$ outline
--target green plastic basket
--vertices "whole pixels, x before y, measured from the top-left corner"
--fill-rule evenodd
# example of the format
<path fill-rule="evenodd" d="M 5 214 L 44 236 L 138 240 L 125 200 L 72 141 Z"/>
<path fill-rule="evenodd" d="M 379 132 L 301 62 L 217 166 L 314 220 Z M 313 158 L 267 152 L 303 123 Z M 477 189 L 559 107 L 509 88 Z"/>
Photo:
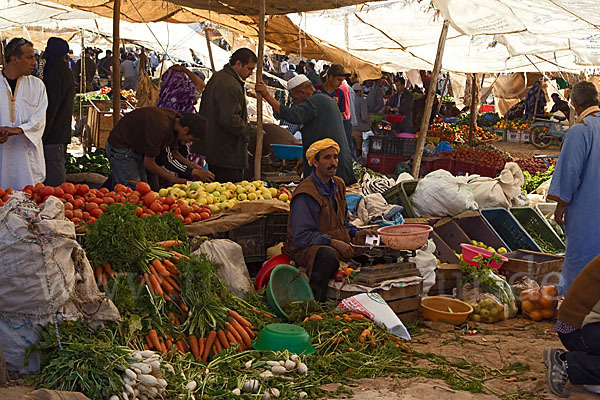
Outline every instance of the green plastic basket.
<path fill-rule="evenodd" d="M 404 208 L 403 215 L 407 218 L 418 218 L 413 208 L 410 198 L 416 189 L 419 180 L 407 180 L 409 181 L 404 181 L 385 191 L 382 195 L 389 204 L 395 204 L 400 205 Z"/>
<path fill-rule="evenodd" d="M 314 296 L 312 290 L 306 277 L 300 273 L 298 269 L 289 265 L 281 264 L 272 270 L 266 290 L 266 295 L 267 303 L 275 313 L 281 317 L 290 319 L 283 309 L 283 307 L 292 302 L 301 302 L 314 301 Z"/>
<path fill-rule="evenodd" d="M 304 328 L 299 326 L 290 324 L 279 323 L 277 324 L 269 324 L 260 332 L 257 339 L 253 344 L 254 350 L 267 351 L 281 351 L 286 350 L 292 353 L 299 354 L 311 354 L 315 352 L 315 348 L 311 344 L 310 337 Z"/>
<path fill-rule="evenodd" d="M 545 247 L 535 239 L 536 234 L 544 241 L 551 245 L 559 253 L 565 253 L 565 245 L 552 228 L 534 209 L 527 207 L 515 207 L 510 209 L 510 211 L 513 215 L 542 249 Z"/>

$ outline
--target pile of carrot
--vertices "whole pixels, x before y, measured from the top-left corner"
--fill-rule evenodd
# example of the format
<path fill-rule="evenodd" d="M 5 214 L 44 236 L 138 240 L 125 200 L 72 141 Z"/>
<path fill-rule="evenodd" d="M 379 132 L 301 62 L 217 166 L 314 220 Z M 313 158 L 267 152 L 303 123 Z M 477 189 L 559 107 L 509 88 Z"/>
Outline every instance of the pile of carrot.
<path fill-rule="evenodd" d="M 195 335 L 189 335 L 188 340 L 189 348 L 196 361 L 207 362 L 210 356 L 219 354 L 224 349 L 228 349 L 233 345 L 239 345 L 238 351 L 243 351 L 252 347 L 252 340 L 255 336 L 252 324 L 233 310 L 229 310 L 227 321 L 224 325 L 223 329 L 213 330 L 208 333 L 206 337 L 197 338 Z"/>
<path fill-rule="evenodd" d="M 105 286 L 109 280 L 115 278 L 116 274 L 112 269 L 111 263 L 107 263 L 103 266 L 98 266 L 94 269 L 94 273 L 96 281 L 98 286 Z"/>

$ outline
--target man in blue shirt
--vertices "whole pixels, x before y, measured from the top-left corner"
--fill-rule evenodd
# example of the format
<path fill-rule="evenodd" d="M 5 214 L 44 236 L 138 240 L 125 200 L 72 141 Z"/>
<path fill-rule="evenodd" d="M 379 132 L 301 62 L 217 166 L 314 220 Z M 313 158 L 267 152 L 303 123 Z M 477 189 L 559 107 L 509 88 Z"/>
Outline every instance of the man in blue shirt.
<path fill-rule="evenodd" d="M 349 242 L 364 244 L 365 238 L 370 231 L 360 231 L 355 227 L 350 225 L 345 195 L 347 190 L 343 180 L 336 176 L 340 146 L 332 139 L 324 139 L 313 143 L 306 152 L 306 159 L 315 171 L 297 187 L 292 197 L 287 239 L 282 251 L 296 262 L 297 266 L 305 268 L 316 301 L 325 301 L 329 281 L 339 268 L 339 260 L 349 261 L 354 255 L 354 249 Z"/>

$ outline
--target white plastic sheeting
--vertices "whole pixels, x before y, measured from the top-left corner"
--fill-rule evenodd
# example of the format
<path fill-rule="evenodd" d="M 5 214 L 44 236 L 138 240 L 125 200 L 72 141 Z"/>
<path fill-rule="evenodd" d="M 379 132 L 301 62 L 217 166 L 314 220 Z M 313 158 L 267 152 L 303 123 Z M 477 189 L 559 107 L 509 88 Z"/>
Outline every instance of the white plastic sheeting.
<path fill-rule="evenodd" d="M 600 8 L 597 0 L 432 0 L 439 12 L 427 2 L 388 0 L 333 10 L 306 13 L 301 25 L 307 33 L 325 42 L 339 47 L 363 59 L 370 60 L 390 71 L 414 69 L 432 69 L 443 18 L 451 20 L 442 65 L 442 69 L 457 72 L 576 71 L 600 65 Z M 288 15 L 295 23 L 300 24 L 300 15 Z"/>

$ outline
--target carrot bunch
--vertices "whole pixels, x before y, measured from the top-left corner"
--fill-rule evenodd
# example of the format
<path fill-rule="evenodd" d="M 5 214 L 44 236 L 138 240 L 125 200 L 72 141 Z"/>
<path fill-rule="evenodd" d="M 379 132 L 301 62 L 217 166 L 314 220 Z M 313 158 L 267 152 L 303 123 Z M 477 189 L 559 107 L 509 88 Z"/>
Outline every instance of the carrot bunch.
<path fill-rule="evenodd" d="M 94 270 L 94 275 L 98 286 L 103 286 L 107 285 L 109 280 L 115 278 L 116 274 L 112 269 L 111 263 L 107 263 L 103 266 L 97 266 Z"/>

